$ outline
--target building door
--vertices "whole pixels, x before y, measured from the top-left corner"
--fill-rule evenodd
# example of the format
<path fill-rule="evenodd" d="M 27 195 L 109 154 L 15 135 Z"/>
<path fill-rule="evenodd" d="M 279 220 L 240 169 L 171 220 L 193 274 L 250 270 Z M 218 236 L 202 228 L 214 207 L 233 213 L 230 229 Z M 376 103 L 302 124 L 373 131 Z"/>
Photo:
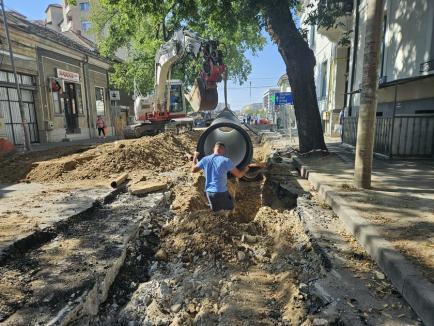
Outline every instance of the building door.
<path fill-rule="evenodd" d="M 78 118 L 77 95 L 76 89 L 77 85 L 73 83 L 65 83 L 64 105 L 64 109 L 66 121 L 66 125 L 67 133 L 80 133 Z"/>
<path fill-rule="evenodd" d="M 18 93 L 15 85 L 15 81 L 13 73 L 4 71 L 0 71 L 0 118 L 4 118 L 7 138 L 16 145 L 23 145 L 24 133 L 22 126 L 22 122 L 18 98 Z M 33 76 L 18 74 L 19 83 L 22 85 L 21 93 L 24 110 L 24 117 L 28 124 L 30 139 L 32 143 L 39 142 L 34 100 L 32 89 L 25 89 L 28 87 L 33 87 Z"/>

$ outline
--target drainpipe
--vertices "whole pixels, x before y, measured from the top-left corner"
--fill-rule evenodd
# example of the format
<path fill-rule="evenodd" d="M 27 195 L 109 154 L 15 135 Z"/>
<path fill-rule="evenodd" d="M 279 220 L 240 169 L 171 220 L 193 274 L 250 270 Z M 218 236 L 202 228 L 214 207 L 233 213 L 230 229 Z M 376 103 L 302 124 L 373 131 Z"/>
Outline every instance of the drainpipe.
<path fill-rule="evenodd" d="M 359 13 L 360 0 L 356 0 L 356 5 L 355 12 L 356 10 L 355 23 L 354 35 L 353 56 L 351 72 L 350 91 L 350 95 L 348 103 L 349 107 L 348 112 L 348 116 L 352 116 L 352 109 L 353 105 L 352 100 L 354 89 L 355 73 L 355 69 L 357 61 L 357 51 L 359 39 L 359 29 L 360 11 Z"/>
<path fill-rule="evenodd" d="M 88 63 L 88 55 L 85 55 L 85 59 L 84 64 L 82 61 L 81 64 L 81 68 L 82 68 L 85 94 L 86 112 L 88 128 L 89 135 L 89 139 L 92 139 L 92 134 L 91 130 L 93 126 L 93 123 L 91 124 L 89 112 L 90 110 L 88 96 L 88 90 L 89 90 L 88 86 L 87 69 L 84 68 L 87 67 Z"/>
<path fill-rule="evenodd" d="M 234 164 L 240 169 L 244 168 L 251 163 L 253 152 L 253 147 L 251 139 L 248 133 L 244 129 L 239 120 L 231 110 L 225 108 L 216 118 L 200 137 L 197 144 L 197 150 L 200 154 L 199 159 L 205 156 L 213 153 L 213 149 L 216 142 L 224 142 L 226 149 L 225 156 L 231 159 Z"/>
<path fill-rule="evenodd" d="M 397 104 L 397 97 L 398 87 L 398 83 L 395 84 L 394 97 L 394 102 L 392 119 L 391 128 L 391 132 L 389 148 L 390 148 L 389 158 L 392 158 L 393 156 L 393 146 L 394 132 L 395 120 Z"/>

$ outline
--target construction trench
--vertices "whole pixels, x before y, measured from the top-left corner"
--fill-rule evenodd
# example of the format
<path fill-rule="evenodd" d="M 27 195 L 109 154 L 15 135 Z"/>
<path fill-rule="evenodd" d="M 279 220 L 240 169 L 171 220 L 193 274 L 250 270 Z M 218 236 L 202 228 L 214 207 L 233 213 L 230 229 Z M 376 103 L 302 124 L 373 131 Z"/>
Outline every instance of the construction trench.
<path fill-rule="evenodd" d="M 85 152 L 39 164 L 27 174 L 27 182 L 70 182 L 78 178 L 85 182 L 110 175 L 100 167 L 103 161 L 126 167 L 120 173 L 129 172 L 129 181 L 104 201 L 40 234 L 3 258 L 0 263 L 0 325 L 317 325 L 423 325 L 418 318 L 365 252 L 349 234 L 330 208 L 319 199 L 306 180 L 301 179 L 293 166 L 287 145 L 278 133 L 268 133 L 260 138 L 250 133 L 254 146 L 253 159 L 264 166 L 263 177 L 251 178 L 249 182 L 230 179 L 229 188 L 236 202 L 235 211 L 228 217 L 210 213 L 203 191 L 204 179 L 201 174 L 190 175 L 190 155 L 200 141 L 200 132 L 194 131 L 187 135 L 161 135 L 103 145 Z M 164 190 L 138 196 L 127 191 L 133 185 L 155 179 L 168 184 Z M 148 153 L 150 158 L 143 163 L 143 146 L 158 145 L 160 149 Z M 162 158 L 172 157 L 174 162 L 166 165 Z M 121 162 L 134 161 L 129 167 Z"/>

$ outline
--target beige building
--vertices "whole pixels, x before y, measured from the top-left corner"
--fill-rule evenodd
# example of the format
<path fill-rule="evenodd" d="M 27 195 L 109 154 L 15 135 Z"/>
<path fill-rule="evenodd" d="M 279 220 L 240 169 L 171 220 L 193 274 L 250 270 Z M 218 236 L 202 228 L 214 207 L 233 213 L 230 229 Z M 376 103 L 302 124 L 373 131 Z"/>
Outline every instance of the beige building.
<path fill-rule="evenodd" d="M 66 0 L 63 0 L 62 5 L 56 4 L 49 4 L 45 12 L 46 19 L 38 22 L 38 23 L 50 28 L 65 35 L 80 44 L 93 50 L 96 50 L 97 37 L 92 29 L 91 14 L 93 9 L 98 4 L 98 0 L 77 0 L 75 5 L 68 4 Z M 124 60 L 128 57 L 128 52 L 126 48 L 119 48 L 114 55 L 120 60 Z"/>
<path fill-rule="evenodd" d="M 95 43 L 95 37 L 90 31 L 91 27 L 90 16 L 90 12 L 92 5 L 97 0 L 78 0 L 76 5 L 69 5 L 66 0 L 63 0 L 61 5 L 59 4 L 49 4 L 46 9 L 45 13 L 46 17 L 45 20 L 38 21 L 38 23 L 43 25 L 58 32 L 69 32 L 73 34 L 80 35 L 89 40 Z"/>
<path fill-rule="evenodd" d="M 275 93 L 279 92 L 281 88 L 275 87 L 266 90 L 263 95 L 263 106 L 265 110 L 267 118 L 268 119 L 274 123 L 275 123 L 276 118 L 275 105 Z"/>
<path fill-rule="evenodd" d="M 69 140 L 94 138 L 96 134 L 95 123 L 97 115 L 102 115 L 105 119 L 108 126 L 108 131 L 112 134 L 111 109 L 108 93 L 109 85 L 108 74 L 111 64 L 108 60 L 101 57 L 95 52 L 68 38 L 64 35 L 51 29 L 32 23 L 17 13 L 9 13 L 8 17 L 15 61 L 21 85 L 26 116 L 32 142 L 41 143 Z M 14 144 L 23 144 L 23 137 L 18 102 L 17 91 L 14 81 L 8 53 L 2 53 L 2 59 L 0 67 L 0 118 L 4 123 L 4 129 L 0 131 L 4 135 Z M 6 44 L 3 22 L 1 22 L 0 32 L 1 42 Z"/>

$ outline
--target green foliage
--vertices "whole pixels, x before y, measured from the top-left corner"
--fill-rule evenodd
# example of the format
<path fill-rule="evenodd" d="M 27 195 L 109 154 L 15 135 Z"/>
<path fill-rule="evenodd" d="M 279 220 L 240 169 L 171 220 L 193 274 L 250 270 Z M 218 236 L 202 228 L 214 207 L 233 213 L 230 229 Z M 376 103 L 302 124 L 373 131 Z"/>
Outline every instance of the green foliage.
<path fill-rule="evenodd" d="M 128 58 L 126 62 L 119 62 L 115 64 L 112 74 L 112 81 L 118 88 L 131 89 L 135 79 L 140 90 L 144 93 L 152 90 L 154 81 L 154 58 L 159 47 L 172 36 L 173 32 L 181 28 L 185 27 L 199 33 L 203 38 L 219 40 L 225 56 L 225 62 L 229 69 L 229 78 L 241 83 L 246 80 L 251 70 L 251 65 L 243 54 L 250 49 L 254 54 L 264 46 L 265 40 L 261 33 L 261 22 L 257 11 L 251 6 L 247 6 L 251 1 L 236 1 L 222 0 L 218 1 L 200 0 L 165 0 L 158 1 L 136 0 L 100 0 L 98 5 L 94 6 L 91 15 L 92 26 L 98 37 L 99 52 L 108 57 L 115 58 L 117 49 L 123 49 L 128 51 Z M 172 78 L 182 79 L 188 85 L 192 85 L 200 70 L 199 62 L 190 58 L 184 58 L 177 63 L 172 72 Z"/>
<path fill-rule="evenodd" d="M 266 111 L 263 107 L 262 103 L 254 103 L 244 106 L 241 111 L 244 115 L 259 116 L 263 118 L 266 117 Z"/>
<path fill-rule="evenodd" d="M 261 32 L 266 24 L 266 18 L 263 14 L 263 7 L 285 2 L 293 17 L 304 9 L 301 1 L 296 0 L 141 0 L 100 0 L 92 3 L 91 19 L 94 32 L 98 35 L 98 44 L 100 52 L 107 57 L 115 58 L 117 50 L 121 49 L 128 52 L 127 60 L 123 62 L 117 62 L 114 66 L 111 78 L 116 86 L 123 89 L 132 90 L 134 79 L 143 94 L 152 90 L 154 81 L 154 58 L 159 47 L 171 37 L 174 31 L 184 27 L 199 33 L 202 37 L 219 41 L 225 53 L 225 62 L 228 66 L 229 78 L 242 84 L 246 80 L 251 70 L 251 65 L 244 55 L 248 49 L 254 54 L 262 49 L 266 41 Z M 334 19 L 342 14 L 343 8 L 338 0 L 320 0 L 316 10 L 310 10 L 308 22 L 330 28 L 336 24 Z M 191 85 L 200 70 L 199 62 L 190 58 L 183 58 L 174 68 L 172 78 L 182 79 L 187 87 Z M 302 34 L 306 32 L 301 29 L 297 31 Z"/>
<path fill-rule="evenodd" d="M 334 28 L 338 28 L 340 27 L 344 29 L 348 27 L 341 21 L 336 18 L 341 17 L 348 17 L 352 14 L 353 6 L 353 0 L 319 0 L 316 4 L 312 3 L 308 4 L 303 10 L 307 10 L 307 18 L 304 23 L 310 25 L 315 25 L 318 27 L 322 27 L 326 29 Z M 344 32 L 339 41 L 339 45 L 344 46 L 348 46 L 350 43 L 350 36 L 353 31 L 349 30 Z"/>

